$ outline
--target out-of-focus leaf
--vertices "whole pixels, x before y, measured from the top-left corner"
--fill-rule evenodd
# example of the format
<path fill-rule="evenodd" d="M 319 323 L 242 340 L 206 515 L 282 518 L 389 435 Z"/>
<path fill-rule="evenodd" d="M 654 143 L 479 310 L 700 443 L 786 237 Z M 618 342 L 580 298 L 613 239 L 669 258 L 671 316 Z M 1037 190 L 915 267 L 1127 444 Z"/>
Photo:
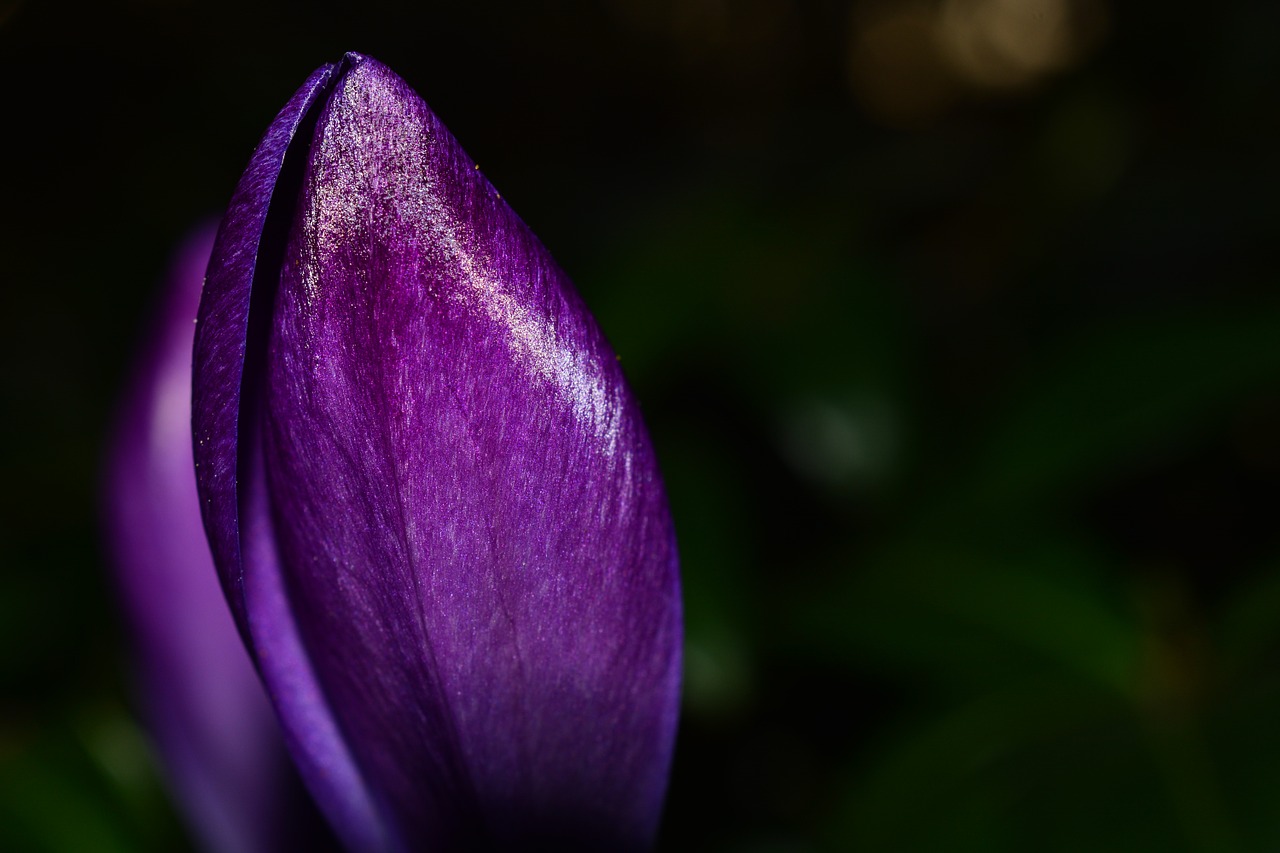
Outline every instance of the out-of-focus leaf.
<path fill-rule="evenodd" d="M 1280 563 L 1272 561 L 1268 566 L 1254 575 L 1249 581 L 1241 583 L 1221 606 L 1216 621 L 1218 646 L 1223 663 L 1231 674 L 1242 674 L 1259 665 L 1269 651 L 1273 660 L 1280 655 Z"/>
<path fill-rule="evenodd" d="M 666 469 L 680 472 L 680 476 L 666 480 L 680 545 L 687 653 L 685 677 L 685 702 L 693 713 L 722 713 L 736 709 L 747 696 L 750 680 L 750 652 L 745 636 L 748 601 L 752 600 L 751 575 L 743 569 L 748 564 L 747 542 L 741 534 L 748 514 L 745 485 L 722 443 L 695 426 L 686 423 L 659 444 Z"/>
<path fill-rule="evenodd" d="M 1052 777 L 1056 768 L 1027 761 L 1030 771 L 1020 774 L 1014 762 L 1033 757 L 1035 745 L 1112 716 L 1121 707 L 1107 694 L 1038 680 L 1016 689 L 983 694 L 930 720 L 918 720 L 881 739 L 869 766 L 856 771 L 830 827 L 840 849 L 891 850 L 895 851 L 958 850 L 1028 850 L 1025 840 L 1019 844 L 1011 817 L 1026 793 L 1021 784 L 1036 785 L 1039 777 Z"/>
<path fill-rule="evenodd" d="M 750 378 L 741 389 L 762 402 L 775 403 L 779 397 L 853 389 L 883 393 L 885 386 L 900 382 L 906 340 L 902 288 L 876 272 L 850 244 L 857 226 L 847 204 L 833 205 L 811 199 L 791 200 L 781 209 L 776 201 L 742 196 L 741 189 L 712 186 L 656 198 L 650 210 L 618 223 L 615 239 L 584 274 L 583 288 L 628 370 L 642 386 L 654 361 L 693 349 L 707 362 L 729 365 L 733 378 Z"/>
<path fill-rule="evenodd" d="M 851 572 L 841 588 L 819 590 L 801 606 L 804 614 L 794 619 L 810 641 L 830 654 L 847 655 L 866 666 L 922 670 L 946 684 L 991 684 L 1040 674 L 1047 664 L 1125 696 L 1134 690 L 1140 653 L 1139 630 L 1108 586 L 1091 581 L 1097 571 L 1088 554 L 1054 542 L 1021 552 L 979 551 L 956 545 L 913 543 L 888 549 L 863 571 Z"/>
<path fill-rule="evenodd" d="M 5 758 L 0 765 L 0 850 L 48 853 L 132 853 L 151 848 L 127 813 L 111 780 L 103 777 L 100 766 L 83 749 L 74 736 L 64 732 L 50 732 Z"/>
<path fill-rule="evenodd" d="M 1264 304 L 1251 309 L 1217 313 L 1180 313 L 1158 317 L 1134 318 L 1094 328 L 1077 336 L 1045 363 L 1028 371 L 1023 392 L 1015 397 L 985 434 L 982 446 L 946 493 L 937 514 L 953 523 L 975 518 L 988 527 L 1104 478 L 1113 478 L 1173 450 L 1221 417 L 1224 410 L 1261 388 L 1280 380 L 1280 307 Z"/>
<path fill-rule="evenodd" d="M 1280 715 L 1280 671 L 1262 661 L 1254 661 L 1249 672 L 1237 672 L 1230 685 L 1219 685 L 1223 690 L 1207 713 L 1204 724 L 1215 776 L 1221 780 L 1221 798 L 1229 805 L 1233 819 L 1240 822 L 1241 836 L 1249 840 L 1253 850 L 1280 850 L 1280 812 L 1276 807 L 1277 792 L 1280 788 L 1280 763 L 1274 759 L 1280 752 L 1280 729 L 1274 723 Z"/>

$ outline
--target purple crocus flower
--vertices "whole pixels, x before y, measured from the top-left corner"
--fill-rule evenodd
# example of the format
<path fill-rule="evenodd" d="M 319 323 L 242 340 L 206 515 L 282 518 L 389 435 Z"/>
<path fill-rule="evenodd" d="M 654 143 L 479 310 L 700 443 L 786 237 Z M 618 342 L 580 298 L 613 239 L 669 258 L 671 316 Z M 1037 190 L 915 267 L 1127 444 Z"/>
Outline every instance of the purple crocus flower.
<path fill-rule="evenodd" d="M 206 849 L 223 853 L 270 853 L 306 842 L 310 850 L 320 826 L 290 765 L 275 716 L 226 608 L 201 524 L 190 437 L 191 353 L 197 307 L 215 233 L 211 224 L 192 234 L 178 251 L 131 384 L 123 400 L 108 453 L 104 495 L 104 519 L 121 599 L 133 636 L 141 708 L 179 805 Z"/>
<path fill-rule="evenodd" d="M 653 451 L 616 358 L 566 276 L 417 94 L 385 66 L 356 53 L 313 74 L 269 127 L 237 189 L 213 250 L 196 334 L 193 410 L 196 464 L 205 525 L 224 592 L 278 712 L 294 759 L 316 800 L 351 850 L 640 849 L 650 845 L 661 810 L 677 719 L 681 637 L 679 586 L 673 530 Z"/>

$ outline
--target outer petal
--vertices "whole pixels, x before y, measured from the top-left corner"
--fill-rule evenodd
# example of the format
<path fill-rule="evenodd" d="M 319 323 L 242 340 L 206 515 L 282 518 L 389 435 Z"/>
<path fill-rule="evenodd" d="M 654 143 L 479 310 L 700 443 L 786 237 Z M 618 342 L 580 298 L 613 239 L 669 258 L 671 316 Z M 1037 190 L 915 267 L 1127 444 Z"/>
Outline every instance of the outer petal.
<path fill-rule="evenodd" d="M 239 627 L 245 628 L 240 519 L 240 420 L 253 420 L 257 391 L 251 370 L 246 370 L 246 358 L 262 358 L 249 343 L 251 306 L 266 304 L 254 312 L 259 325 L 270 312 L 278 275 L 278 247 L 267 232 L 269 218 L 286 221 L 293 208 L 288 188 L 275 191 L 299 128 L 328 93 L 335 75 L 335 66 L 326 66 L 316 71 L 276 117 L 255 151 L 233 197 L 214 244 L 199 315 L 194 348 L 193 425 L 202 510 L 219 574 Z M 255 291 L 255 279 L 262 279 Z"/>
<path fill-rule="evenodd" d="M 269 356 L 267 469 L 288 591 L 309 658 L 364 774 L 413 847 L 440 849 L 492 843 L 500 847 L 627 849 L 648 845 L 662 805 L 677 715 L 681 621 L 673 531 L 653 452 L 616 359 L 564 274 L 417 95 L 383 65 L 351 56 L 315 130 L 304 190 L 285 258 Z"/>
<path fill-rule="evenodd" d="M 197 478 L 205 526 L 226 597 L 278 713 L 285 722 L 286 742 L 309 789 L 346 845 L 357 851 L 398 850 L 338 729 L 297 634 L 292 611 L 283 589 L 270 510 L 266 500 L 260 429 L 266 331 L 277 286 L 283 239 L 291 214 L 312 124 L 340 69 L 328 65 L 314 73 L 275 119 L 256 150 L 236 191 L 213 249 L 196 332 L 192 411 Z"/>
<path fill-rule="evenodd" d="M 299 820 L 319 821 L 314 812 L 303 811 L 305 797 L 288 761 L 274 713 L 241 642 L 221 592 L 200 520 L 190 437 L 191 348 L 197 305 L 214 235 L 210 225 L 189 238 L 176 257 L 164 301 L 123 406 L 109 452 L 104 505 L 106 526 L 123 602 L 134 637 L 144 712 L 181 807 L 209 850 L 230 853 L 270 853 L 298 839 Z"/>

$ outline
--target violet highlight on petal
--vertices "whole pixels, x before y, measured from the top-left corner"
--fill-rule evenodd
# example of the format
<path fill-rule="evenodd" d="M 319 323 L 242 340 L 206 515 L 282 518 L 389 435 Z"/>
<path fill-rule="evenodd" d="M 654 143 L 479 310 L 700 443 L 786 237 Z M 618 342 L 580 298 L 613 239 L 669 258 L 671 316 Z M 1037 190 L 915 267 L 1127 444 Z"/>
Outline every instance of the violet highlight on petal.
<path fill-rule="evenodd" d="M 269 853 L 305 841 L 310 845 L 321 826 L 291 767 L 274 714 L 223 600 L 200 518 L 190 435 L 191 354 L 197 308 L 215 232 L 211 224 L 193 233 L 179 249 L 118 416 L 108 453 L 103 497 L 104 521 L 121 600 L 131 632 L 142 712 L 179 805 L 205 849 L 219 853 Z"/>
<path fill-rule="evenodd" d="M 383 65 L 356 53 L 314 73 L 267 130 L 233 198 L 213 251 L 195 339 L 193 426 L 201 509 L 223 590 L 283 723 L 291 752 L 318 803 L 350 850 L 642 850 L 652 843 L 664 798 L 678 714 L 682 628 L 677 560 L 672 523 L 652 447 L 617 360 L 568 278 L 418 95 Z"/>

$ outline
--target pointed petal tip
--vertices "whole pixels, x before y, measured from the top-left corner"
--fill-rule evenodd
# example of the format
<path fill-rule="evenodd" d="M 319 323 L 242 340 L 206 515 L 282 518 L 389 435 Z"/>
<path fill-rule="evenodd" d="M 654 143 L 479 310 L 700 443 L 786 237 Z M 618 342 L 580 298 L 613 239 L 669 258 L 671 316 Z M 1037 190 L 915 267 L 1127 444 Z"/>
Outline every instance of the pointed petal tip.
<path fill-rule="evenodd" d="M 200 300 L 194 347 L 194 371 L 192 393 L 192 425 L 201 508 L 216 564 L 238 625 L 245 631 L 246 625 L 239 588 L 240 570 L 237 471 L 240 456 L 237 435 L 242 402 L 245 357 L 251 348 L 250 314 L 254 301 L 254 281 L 262 271 L 264 245 L 269 251 L 271 214 L 275 209 L 277 219 L 288 219 L 278 208 L 289 203 L 277 191 L 286 158 L 307 116 L 312 114 L 332 86 L 338 65 L 326 64 L 312 73 L 276 116 L 253 153 L 217 231 Z"/>
<path fill-rule="evenodd" d="M 275 543 L 269 508 L 261 498 L 260 408 L 267 340 L 286 236 L 293 218 L 297 189 L 307 169 L 313 127 L 341 74 L 341 63 L 323 66 L 312 74 L 276 117 L 255 150 L 224 217 L 211 258 L 196 331 L 191 422 L 202 514 L 223 590 L 285 726 L 290 749 L 307 784 L 334 827 L 352 849 L 378 851 L 394 849 L 364 783 L 330 717 L 305 654 L 296 641 L 292 615 L 279 590 Z M 289 719 L 289 709 L 300 709 L 300 720 Z"/>

